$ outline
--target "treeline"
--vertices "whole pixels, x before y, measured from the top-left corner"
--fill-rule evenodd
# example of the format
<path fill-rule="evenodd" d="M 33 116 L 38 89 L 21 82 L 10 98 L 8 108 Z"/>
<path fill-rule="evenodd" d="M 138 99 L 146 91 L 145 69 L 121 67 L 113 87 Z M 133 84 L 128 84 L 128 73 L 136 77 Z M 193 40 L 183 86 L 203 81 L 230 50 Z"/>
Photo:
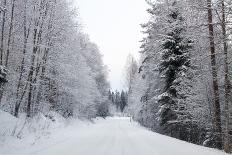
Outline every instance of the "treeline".
<path fill-rule="evenodd" d="M 110 90 L 109 89 L 108 96 L 109 101 L 111 101 L 112 105 L 115 106 L 117 111 L 119 112 L 123 112 L 126 106 L 127 106 L 128 100 L 128 92 L 122 90 L 121 92 L 117 91 L 117 90 L 114 92 Z"/>
<path fill-rule="evenodd" d="M 93 118 L 99 114 L 101 107 L 108 108 L 108 96 L 109 84 L 107 81 L 107 70 L 102 61 L 102 57 L 97 46 L 88 39 L 88 36 L 81 31 L 81 24 L 77 13 L 70 2 L 63 0 L 0 0 L 0 54 L 1 76 L 0 109 L 8 112 L 17 117 L 22 113 L 26 113 L 27 117 L 32 117 L 38 113 L 46 113 L 50 111 L 56 111 L 66 118 L 71 116 L 78 117 Z"/>
<path fill-rule="evenodd" d="M 189 142 L 197 144 L 216 148 L 223 149 L 227 152 L 231 152 L 231 134 L 232 130 L 231 109 L 231 88 L 232 67 L 231 64 L 231 52 L 232 46 L 231 42 L 232 0 L 218 0 L 214 1 L 208 0 L 159 0 L 154 2 L 148 1 L 150 8 L 147 10 L 150 15 L 150 20 L 142 26 L 146 35 L 142 42 L 141 51 L 141 60 L 139 69 L 134 73 L 132 81 L 130 85 L 131 91 L 129 91 L 128 98 L 129 111 L 134 117 L 141 124 L 157 132 Z"/>

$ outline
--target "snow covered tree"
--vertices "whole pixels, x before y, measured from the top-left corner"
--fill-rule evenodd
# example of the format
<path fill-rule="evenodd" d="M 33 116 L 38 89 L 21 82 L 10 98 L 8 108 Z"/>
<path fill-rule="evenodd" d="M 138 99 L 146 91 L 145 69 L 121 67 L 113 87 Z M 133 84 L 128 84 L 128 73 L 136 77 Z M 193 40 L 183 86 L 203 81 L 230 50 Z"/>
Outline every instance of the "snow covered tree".
<path fill-rule="evenodd" d="M 159 122 L 165 133 L 183 140 L 188 140 L 187 131 L 190 127 L 192 119 L 190 114 L 188 111 L 188 96 L 191 95 L 191 76 L 189 73 L 191 69 L 190 51 L 192 47 L 192 41 L 184 35 L 184 31 L 186 31 L 184 24 L 184 20 L 178 7 L 178 1 L 174 0 L 175 1 L 169 1 L 169 4 L 167 4 L 168 10 L 166 17 L 167 26 L 166 29 L 167 30 L 163 37 L 161 50 L 160 52 L 162 57 L 161 62 L 158 66 L 159 67 L 160 75 L 164 84 L 162 94 L 158 96 L 158 103 L 160 109 L 158 113 L 159 117 L 158 118 Z"/>
<path fill-rule="evenodd" d="M 129 93 L 130 93 L 131 89 L 131 86 L 136 73 L 138 70 L 138 66 L 137 62 L 134 57 L 130 54 L 127 57 L 127 59 L 125 67 L 125 83 Z"/>
<path fill-rule="evenodd" d="M 139 98 L 131 97 L 137 100 L 137 105 L 139 109 L 136 112 L 137 120 L 143 125 L 157 132 L 165 134 L 195 143 L 200 143 L 204 140 L 199 140 L 204 130 L 200 131 L 203 127 L 198 126 L 196 119 L 205 109 L 207 112 L 207 102 L 205 107 L 201 106 L 203 100 L 199 100 L 199 87 L 201 85 L 197 74 L 199 69 L 196 65 L 195 53 L 195 42 L 194 45 L 191 33 L 186 15 L 184 7 L 188 5 L 179 1 L 164 1 L 160 0 L 150 4 L 152 8 L 147 10 L 151 17 L 148 23 L 142 25 L 145 30 L 146 37 L 143 39 L 142 50 L 141 65 L 139 69 L 139 76 L 140 82 L 144 84 L 145 87 L 141 87 L 141 89 L 134 87 L 133 91 L 144 93 Z M 129 106 L 130 104 L 130 97 L 129 95 Z M 192 130 L 188 130 L 191 126 Z M 194 62 L 192 61 L 191 58 L 193 58 Z M 204 120 L 199 120 L 200 122 Z"/>
<path fill-rule="evenodd" d="M 1 14 L 0 21 L 1 25 L 0 40 L 0 65 L 10 71 L 6 76 L 9 82 L 3 87 L 1 85 L 0 98 L 4 97 L 0 108 L 11 113 L 17 117 L 22 113 L 27 113 L 27 117 L 33 117 L 39 113 L 47 114 L 50 111 L 55 111 L 66 117 L 70 116 L 91 118 L 96 117 L 98 109 L 104 109 L 108 107 L 107 92 L 109 89 L 109 84 L 107 80 L 107 68 L 103 63 L 101 54 L 96 45 L 88 40 L 88 36 L 81 32 L 81 28 L 77 13 L 67 0 L 59 0 L 55 1 L 47 0 L 5 0 L 0 2 L 0 6 L 4 6 L 0 13 Z"/>

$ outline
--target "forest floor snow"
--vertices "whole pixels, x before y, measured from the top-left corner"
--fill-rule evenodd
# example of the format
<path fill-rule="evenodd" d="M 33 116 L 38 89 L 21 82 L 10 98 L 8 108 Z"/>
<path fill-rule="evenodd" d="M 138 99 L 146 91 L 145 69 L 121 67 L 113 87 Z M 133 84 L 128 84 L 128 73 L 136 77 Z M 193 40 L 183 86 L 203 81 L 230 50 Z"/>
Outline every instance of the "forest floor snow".
<path fill-rule="evenodd" d="M 26 137 L 19 139 L 14 138 L 5 140 L 2 146 L 0 144 L 0 154 L 3 155 L 225 155 L 225 153 L 220 151 L 191 144 L 172 138 L 152 132 L 142 127 L 134 122 L 130 122 L 130 119 L 126 117 L 115 117 L 104 119 L 97 118 L 94 123 L 79 121 L 74 121 L 66 127 L 54 128 L 48 132 L 51 132 L 44 136 L 34 139 L 35 135 Z"/>

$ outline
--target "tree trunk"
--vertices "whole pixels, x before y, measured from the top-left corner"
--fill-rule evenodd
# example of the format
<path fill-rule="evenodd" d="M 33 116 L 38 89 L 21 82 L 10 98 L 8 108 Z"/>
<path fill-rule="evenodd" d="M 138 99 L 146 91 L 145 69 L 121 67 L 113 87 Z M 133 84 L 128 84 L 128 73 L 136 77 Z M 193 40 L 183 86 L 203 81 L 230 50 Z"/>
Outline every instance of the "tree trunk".
<path fill-rule="evenodd" d="M 209 36 L 210 44 L 210 49 L 211 63 L 213 82 L 214 100 L 214 117 L 213 115 L 214 122 L 213 127 L 215 135 L 216 133 L 215 137 L 216 147 L 219 147 L 217 148 L 222 149 L 222 137 L 221 116 L 221 112 L 219 96 L 219 91 L 217 75 L 216 58 L 215 51 L 214 34 L 213 21 L 212 6 L 212 2 L 211 0 L 207 0 L 208 21 Z"/>
<path fill-rule="evenodd" d="M 33 83 L 32 85 L 33 81 L 33 76 L 35 69 L 35 62 L 36 56 L 38 49 L 37 39 L 38 33 L 38 22 L 35 18 L 35 25 L 33 37 L 33 46 L 34 46 L 32 51 L 31 62 L 31 63 L 28 75 L 28 80 L 27 80 L 29 87 L 28 94 L 27 113 L 27 117 L 30 117 L 31 115 L 31 111 L 32 99 Z"/>
<path fill-rule="evenodd" d="M 224 78 L 225 100 L 225 123 L 224 140 L 224 148 L 225 152 L 229 153 L 230 152 L 229 135 L 229 122 L 230 116 L 229 112 L 230 90 L 229 71 L 228 64 L 228 49 L 227 40 L 226 27 L 225 10 L 225 5 L 224 0 L 221 0 L 222 18 L 221 24 L 222 28 L 223 37 L 223 41 L 224 59 Z"/>
<path fill-rule="evenodd" d="M 5 27 L 6 17 L 6 13 L 7 12 L 3 11 L 2 22 L 2 26 L 1 31 L 2 29 L 1 34 L 1 40 L 0 55 L 0 65 L 3 65 L 3 61 L 4 49 L 4 35 Z M 4 7 L 6 7 L 6 0 L 4 0 Z"/>
<path fill-rule="evenodd" d="M 10 46 L 12 34 L 13 28 L 14 15 L 15 3 L 16 0 L 13 0 L 12 3 L 11 13 L 10 24 L 8 37 L 7 46 L 6 56 L 5 65 L 7 68 L 8 64 L 10 50 L 9 52 L 10 49 Z"/>

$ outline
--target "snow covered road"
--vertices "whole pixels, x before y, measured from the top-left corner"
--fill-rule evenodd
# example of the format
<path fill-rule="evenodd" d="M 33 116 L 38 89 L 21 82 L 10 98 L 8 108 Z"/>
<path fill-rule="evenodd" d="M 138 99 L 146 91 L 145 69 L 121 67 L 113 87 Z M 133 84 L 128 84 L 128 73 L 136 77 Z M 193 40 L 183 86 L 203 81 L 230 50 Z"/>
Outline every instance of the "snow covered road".
<path fill-rule="evenodd" d="M 225 155 L 225 153 L 219 151 L 198 146 L 184 142 L 171 138 L 157 134 L 147 130 L 136 123 L 131 123 L 129 118 L 124 118 L 117 117 L 113 118 L 109 118 L 105 120 L 101 119 L 97 120 L 95 124 L 90 124 L 79 128 L 74 126 L 71 128 L 67 128 L 56 134 L 56 138 L 50 141 L 45 141 L 23 149 L 16 149 L 11 152 L 9 152 L 5 155 L 15 154 L 20 155 L 18 154 L 29 155 Z"/>

